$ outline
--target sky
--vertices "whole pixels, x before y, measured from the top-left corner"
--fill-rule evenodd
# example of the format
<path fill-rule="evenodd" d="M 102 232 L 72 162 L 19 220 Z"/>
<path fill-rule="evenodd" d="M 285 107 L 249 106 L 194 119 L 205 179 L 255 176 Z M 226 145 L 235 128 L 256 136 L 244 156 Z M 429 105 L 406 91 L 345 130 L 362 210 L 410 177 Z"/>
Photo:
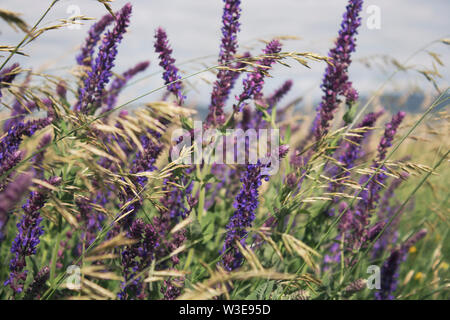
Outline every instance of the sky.
<path fill-rule="evenodd" d="M 120 46 L 114 72 L 122 72 L 140 61 L 149 60 L 151 65 L 147 72 L 138 78 L 138 82 L 124 91 L 120 101 L 121 103 L 162 85 L 158 63 L 153 47 L 155 29 L 160 26 L 166 29 L 178 65 L 185 76 L 215 64 L 220 44 L 220 33 L 223 4 L 222 0 L 129 0 L 133 5 L 133 14 L 129 30 Z M 373 0 L 364 2 L 363 18 L 350 71 L 350 78 L 361 95 L 370 95 L 384 82 L 393 68 L 373 67 L 369 69 L 361 62 L 367 58 L 374 65 L 382 61 L 380 57 L 387 54 L 401 62 L 426 44 L 441 38 L 450 37 L 450 23 L 448 17 L 450 10 L 450 0 Z M 310 52 L 327 55 L 337 34 L 347 0 L 242 0 L 241 29 L 238 37 L 241 52 L 249 50 L 254 54 L 260 53 L 263 45 L 260 39 L 269 40 L 276 36 L 285 35 L 294 36 L 299 39 L 283 41 L 285 51 Z M 86 21 L 80 28 L 52 30 L 22 49 L 30 57 L 17 57 L 12 59 L 27 67 L 65 77 L 74 63 L 78 48 L 83 42 L 92 21 Z M 288 99 L 303 96 L 305 103 L 317 100 L 320 96 L 320 85 L 325 67 L 324 63 L 312 62 L 310 70 L 290 61 L 291 69 L 278 64 L 272 72 L 273 77 L 266 81 L 265 92 L 269 94 L 289 78 L 295 81 Z M 41 26 L 49 26 L 76 13 L 97 19 L 106 13 L 105 8 L 95 0 L 60 0 L 43 21 Z M 22 18 L 32 26 L 52 1 L 48 0 L 0 0 L 0 8 L 22 13 Z M 207 106 L 210 98 L 211 82 L 215 77 L 210 73 L 204 73 L 189 79 L 187 86 L 188 103 Z M 388 92 L 400 92 L 406 88 L 417 87 L 425 91 L 434 90 L 418 73 L 411 72 L 407 76 L 399 73 L 387 87 Z M 0 45 L 16 45 L 24 35 L 15 31 L 0 21 Z M 422 52 L 414 57 L 410 63 L 420 68 L 430 68 L 433 59 L 427 54 Z M 450 47 L 437 43 L 427 49 L 439 53 L 444 63 L 449 64 Z M 375 16 L 367 8 L 379 8 L 379 29 L 371 27 L 369 23 Z M 448 86 L 449 72 L 447 67 L 440 67 L 442 88 Z M 142 102 L 154 100 L 162 96 L 159 92 L 144 98 Z M 116 10 L 128 1 L 117 0 L 111 5 Z"/>

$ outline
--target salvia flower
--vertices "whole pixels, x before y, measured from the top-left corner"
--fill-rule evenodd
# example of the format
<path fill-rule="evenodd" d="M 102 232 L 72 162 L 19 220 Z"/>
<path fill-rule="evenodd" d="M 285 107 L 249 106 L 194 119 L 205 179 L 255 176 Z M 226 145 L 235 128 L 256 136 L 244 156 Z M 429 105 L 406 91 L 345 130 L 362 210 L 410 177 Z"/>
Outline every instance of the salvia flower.
<path fill-rule="evenodd" d="M 223 26 L 222 27 L 222 35 L 220 52 L 219 57 L 219 62 L 223 64 L 228 62 L 234 58 L 232 57 L 236 54 L 238 45 L 237 38 L 237 34 L 240 30 L 239 29 L 240 25 L 239 21 L 241 9 L 240 6 L 240 0 L 224 0 L 224 7 L 222 19 Z"/>
<path fill-rule="evenodd" d="M 222 256 L 222 264 L 225 269 L 229 271 L 239 268 L 243 262 L 243 256 L 236 243 L 238 242 L 244 247 L 247 236 L 248 230 L 252 225 L 255 218 L 255 212 L 259 203 L 259 192 L 258 190 L 262 183 L 262 179 L 268 180 L 269 176 L 265 174 L 265 170 L 270 163 L 263 164 L 260 160 L 255 164 L 248 164 L 240 179 L 242 186 L 233 204 L 235 211 L 226 227 L 227 231 L 223 248 L 221 252 Z M 287 146 L 281 146 L 279 153 L 280 158 L 286 156 L 288 150 Z"/>
<path fill-rule="evenodd" d="M 390 205 L 390 200 L 395 196 L 395 191 L 406 178 L 408 177 L 408 173 L 403 173 L 401 178 L 396 179 L 391 182 L 388 189 L 384 193 L 377 210 L 378 220 L 387 223 L 391 220 L 396 213 L 400 206 Z M 397 226 L 399 221 L 400 215 L 397 216 L 391 223 L 374 245 L 372 251 L 372 259 L 379 258 L 382 254 L 387 249 L 390 244 L 394 244 L 397 240 L 398 235 Z"/>
<path fill-rule="evenodd" d="M 363 0 L 349 0 L 342 22 L 338 37 L 335 43 L 335 47 L 330 50 L 329 56 L 333 65 L 328 65 L 325 74 L 321 87 L 323 92 L 322 100 L 317 110 L 317 114 L 313 126 L 314 137 L 318 140 L 329 131 L 330 123 L 334 116 L 334 113 L 338 107 L 341 101 L 339 96 L 345 96 L 349 103 L 354 102 L 357 98 L 357 94 L 348 78 L 348 69 L 351 63 L 351 53 L 355 51 L 357 30 L 361 23 L 360 13 L 362 9 Z"/>
<path fill-rule="evenodd" d="M 274 93 L 267 98 L 268 112 L 270 114 L 272 109 L 291 89 L 293 84 L 293 80 L 286 80 L 281 87 L 277 89 Z"/>
<path fill-rule="evenodd" d="M 134 67 L 126 71 L 120 76 L 116 77 L 115 79 L 111 84 L 108 90 L 108 94 L 105 99 L 106 106 L 102 112 L 107 112 L 113 109 L 117 102 L 118 95 L 130 79 L 134 77 L 137 74 L 146 70 L 150 64 L 147 60 L 143 62 L 139 63 Z"/>
<path fill-rule="evenodd" d="M 143 254 L 141 246 L 141 241 L 145 223 L 140 219 L 133 222 L 127 234 L 127 237 L 138 242 L 129 246 L 121 253 L 121 258 L 124 280 L 121 285 L 121 290 L 118 295 L 119 299 L 125 299 L 138 296 L 142 294 L 143 288 L 142 282 L 140 278 L 133 279 L 139 270 L 139 259 Z"/>
<path fill-rule="evenodd" d="M 23 207 L 24 213 L 20 221 L 17 225 L 18 229 L 18 233 L 12 245 L 11 250 L 13 257 L 10 262 L 10 277 L 5 281 L 5 285 L 9 285 L 16 294 L 22 292 L 24 280 L 26 279 L 27 271 L 23 269 L 26 267 L 26 262 L 25 258 L 35 254 L 37 247 L 40 242 L 40 237 L 43 233 L 43 229 L 40 225 L 42 218 L 40 214 L 40 211 L 47 201 L 49 190 L 42 186 L 39 186 L 37 191 L 32 191 L 27 202 Z M 61 177 L 53 177 L 46 181 L 46 182 L 54 186 L 58 185 L 61 181 Z"/>
<path fill-rule="evenodd" d="M 56 92 L 59 97 L 64 100 L 66 99 L 67 89 L 67 83 L 65 81 L 61 80 L 57 85 L 56 88 Z"/>
<path fill-rule="evenodd" d="M 13 169 L 23 158 L 26 152 L 18 150 L 10 154 L 8 158 L 5 158 L 0 167 L 0 176 L 6 174 L 5 178 L 4 176 L 1 183 L 0 181 L 0 192 L 4 190 L 4 189 L 7 184 L 7 180 L 11 175 L 14 171 L 10 169 Z M 5 173 L 10 172 L 9 175 Z"/>
<path fill-rule="evenodd" d="M 100 40 L 102 34 L 109 25 L 114 21 L 114 17 L 110 14 L 105 14 L 99 21 L 92 25 L 88 33 L 88 36 L 84 44 L 81 48 L 80 53 L 76 58 L 78 64 L 83 66 L 92 67 L 92 57 L 94 53 L 95 48 L 97 44 Z"/>
<path fill-rule="evenodd" d="M 50 276 L 50 269 L 47 265 L 38 272 L 34 278 L 33 282 L 30 285 L 26 291 L 26 293 L 24 299 L 29 300 L 31 300 L 36 299 L 36 300 L 40 299 L 42 293 L 45 289 L 46 285 L 45 285 Z"/>
<path fill-rule="evenodd" d="M 378 300 L 394 300 L 394 293 L 396 290 L 398 283 L 399 270 L 402 262 L 406 259 L 409 250 L 414 244 L 425 236 L 427 232 L 424 228 L 418 232 L 414 235 L 408 240 L 400 246 L 393 250 L 390 255 L 384 263 L 381 269 L 381 289 L 375 292 L 375 298 Z"/>
<path fill-rule="evenodd" d="M 119 299 L 145 299 L 145 290 L 142 277 L 137 277 L 137 274 L 149 266 L 152 261 L 157 257 L 161 258 L 165 256 L 161 255 L 157 255 L 161 248 L 161 240 L 158 234 L 157 227 L 151 224 L 144 223 L 142 219 L 136 219 L 131 225 L 127 233 L 127 237 L 134 240 L 135 243 L 126 247 L 122 252 L 121 259 L 124 280 L 121 284 L 121 290 L 118 295 Z"/>
<path fill-rule="evenodd" d="M 263 178 L 269 179 L 261 176 L 261 161 L 256 164 L 249 164 L 241 179 L 242 184 L 242 188 L 237 196 L 233 205 L 236 210 L 227 225 L 227 232 L 224 245 L 222 251 L 222 263 L 226 270 L 230 271 L 239 268 L 243 261 L 243 256 L 236 245 L 236 242 L 244 244 L 247 234 L 247 230 L 252 224 L 255 217 L 255 211 L 259 202 L 258 198 L 259 194 L 258 190 Z"/>
<path fill-rule="evenodd" d="M 92 111 L 88 106 L 91 105 L 96 109 L 101 104 L 105 85 L 109 82 L 112 75 L 111 69 L 114 67 L 114 62 L 117 55 L 117 48 L 123 37 L 128 27 L 132 9 L 132 5 L 128 3 L 118 12 L 116 22 L 114 28 L 106 33 L 99 48 L 98 54 L 92 67 L 92 70 L 88 72 L 88 75 L 84 81 L 84 86 L 80 88 L 78 100 L 75 110 L 85 113 Z"/>
<path fill-rule="evenodd" d="M 133 160 L 133 165 L 130 171 L 131 174 L 136 174 L 142 172 L 146 172 L 153 171 L 157 168 L 154 165 L 155 162 L 162 149 L 161 145 L 154 142 L 151 138 L 144 136 L 141 140 L 144 150 L 144 152 L 138 152 L 134 161 Z M 125 189 L 126 195 L 123 196 L 124 203 L 131 202 L 124 211 L 127 215 L 122 219 L 120 221 L 121 225 L 127 228 L 131 225 L 138 211 L 141 207 L 141 201 L 137 199 L 135 194 L 131 188 L 127 187 Z M 138 177 L 136 177 L 136 182 L 139 184 L 141 188 L 144 188 L 148 178 L 141 176 Z"/>
<path fill-rule="evenodd" d="M 218 61 L 220 66 L 226 66 L 233 60 L 237 52 L 238 44 L 237 39 L 237 35 L 240 25 L 239 21 L 241 9 L 240 8 L 240 0 L 224 0 L 225 3 L 223 12 L 222 21 L 223 25 L 222 30 L 222 37 L 219 57 Z M 236 79 L 239 73 L 231 70 L 220 69 L 217 75 L 217 79 L 214 84 L 211 96 L 211 101 L 207 118 L 208 125 L 223 124 L 225 120 L 223 110 L 224 106 Z M 237 68 L 244 67 L 240 65 L 236 65 Z M 227 66 L 231 67 L 235 66 Z"/>
<path fill-rule="evenodd" d="M 292 80 L 286 80 L 281 87 L 277 89 L 274 93 L 265 99 L 265 105 L 266 111 L 270 116 L 272 113 L 273 107 L 278 104 L 281 99 L 291 90 L 293 84 Z M 265 122 L 261 119 L 263 118 L 263 114 L 260 110 L 256 110 L 256 119 L 254 120 L 256 124 L 256 128 L 260 128 L 264 123 Z"/>
<path fill-rule="evenodd" d="M 243 82 L 244 89 L 242 93 L 237 97 L 238 103 L 234 107 L 235 111 L 240 111 L 243 107 L 242 105 L 246 100 L 251 99 L 258 100 L 262 98 L 262 90 L 264 83 L 264 79 L 267 73 L 267 67 L 271 67 L 277 60 L 273 56 L 281 51 L 281 43 L 275 39 L 268 43 L 266 47 L 263 51 L 264 57 L 260 60 L 255 63 L 259 66 L 256 66 L 254 72 L 249 73 Z"/>
<path fill-rule="evenodd" d="M 347 141 L 337 150 L 341 153 L 337 158 L 341 165 L 334 167 L 331 171 L 331 175 L 334 180 L 341 179 L 350 175 L 349 170 L 353 168 L 357 159 L 361 157 L 361 149 L 363 141 L 367 135 L 369 129 L 373 127 L 377 119 L 381 116 L 382 112 L 376 113 L 370 113 L 366 115 L 361 123 L 357 127 L 357 129 L 368 129 L 364 132 L 359 132 L 359 136 L 354 136 L 347 138 Z M 340 184 L 336 182 L 330 182 L 330 189 L 333 193 L 339 189 Z"/>
<path fill-rule="evenodd" d="M 361 213 L 359 214 L 366 217 L 368 212 L 374 209 L 380 198 L 380 191 L 386 176 L 383 172 L 385 168 L 381 168 L 379 173 L 376 174 L 369 182 L 366 189 L 360 193 L 362 200 L 358 202 L 357 210 Z M 396 133 L 405 115 L 405 113 L 401 111 L 394 115 L 389 123 L 386 124 L 384 134 L 378 146 L 378 155 L 372 167 L 375 170 L 385 158 L 388 148 L 391 146 Z M 368 181 L 368 176 L 364 176 L 360 182 L 362 186 Z"/>
<path fill-rule="evenodd" d="M 26 173 L 18 176 L 13 182 L 9 183 L 5 189 L 0 195 L 0 241 L 4 240 L 4 235 L 3 231 L 9 218 L 10 211 L 20 200 L 23 194 L 27 191 L 32 179 L 32 174 Z"/>
<path fill-rule="evenodd" d="M 35 168 L 36 174 L 36 176 L 42 177 L 42 164 L 44 159 L 46 148 L 51 142 L 52 138 L 51 134 L 45 134 L 41 139 L 36 149 L 37 149 L 38 152 L 36 154 L 33 158 L 33 164 Z"/>
<path fill-rule="evenodd" d="M 373 212 L 380 200 L 380 192 L 387 176 L 382 172 L 385 168 L 381 168 L 381 172 L 377 173 L 369 182 L 370 175 L 365 175 L 360 179 L 359 184 L 366 187 L 358 193 L 360 198 L 356 204 L 355 208 L 348 211 L 346 214 L 349 218 L 343 226 L 341 220 L 341 228 L 347 232 L 346 239 L 346 244 L 350 250 L 358 249 L 363 245 L 368 236 L 370 220 Z M 391 121 L 386 126 L 385 131 L 378 148 L 378 155 L 372 166 L 373 170 L 378 169 L 380 162 L 384 160 L 387 149 L 392 143 L 395 134 L 404 116 L 404 112 L 399 112 L 398 114 L 394 115 Z"/>
<path fill-rule="evenodd" d="M 182 82 L 180 81 L 181 77 L 178 69 L 175 65 L 175 60 L 172 55 L 173 50 L 170 47 L 165 30 L 159 27 L 156 31 L 155 38 L 156 40 L 154 45 L 156 53 L 159 53 L 160 66 L 164 69 L 163 76 L 164 81 L 167 86 L 168 91 L 175 95 L 177 99 L 177 104 L 182 105 L 184 101 L 185 97 L 182 92 Z"/>
<path fill-rule="evenodd" d="M 38 100 L 34 101 L 23 102 L 18 99 L 14 102 L 12 110 L 10 114 L 10 118 L 5 121 L 4 126 L 4 131 L 7 131 L 24 120 L 26 115 L 37 109 L 39 109 L 41 105 L 45 106 L 49 110 L 52 106 L 52 101 L 46 98 L 39 101 Z"/>
<path fill-rule="evenodd" d="M 93 242 L 97 236 L 97 234 L 102 228 L 102 223 L 105 218 L 104 214 L 94 209 L 93 201 L 92 203 L 88 198 L 81 197 L 76 200 L 77 206 L 79 210 L 79 216 L 76 217 L 81 226 L 82 231 L 81 235 L 81 239 L 83 239 L 84 245 L 85 248 L 89 247 Z M 82 244 L 80 244 L 77 248 L 79 254 L 82 254 Z"/>
<path fill-rule="evenodd" d="M 0 71 L 0 99 L 2 96 L 2 89 L 7 88 L 10 86 L 10 85 L 14 80 L 18 73 L 19 72 L 16 72 L 19 67 L 19 63 L 14 63 L 13 65 Z"/>
<path fill-rule="evenodd" d="M 392 119 L 386 126 L 385 130 L 384 135 L 381 140 L 378 147 L 378 154 L 377 161 L 380 162 L 384 160 L 386 156 L 388 148 L 392 146 L 392 143 L 396 133 L 401 123 L 405 117 L 407 113 L 400 111 L 392 117 Z"/>
<path fill-rule="evenodd" d="M 11 158 L 18 150 L 24 136 L 32 136 L 36 131 L 41 129 L 49 125 L 52 121 L 51 117 L 44 118 L 35 120 L 31 120 L 27 122 L 21 122 L 15 125 L 9 129 L 6 135 L 1 138 L 0 143 L 0 168 L 4 168 L 5 164 L 9 163 Z M 5 173 L 8 170 L 0 169 L 1 172 Z"/>

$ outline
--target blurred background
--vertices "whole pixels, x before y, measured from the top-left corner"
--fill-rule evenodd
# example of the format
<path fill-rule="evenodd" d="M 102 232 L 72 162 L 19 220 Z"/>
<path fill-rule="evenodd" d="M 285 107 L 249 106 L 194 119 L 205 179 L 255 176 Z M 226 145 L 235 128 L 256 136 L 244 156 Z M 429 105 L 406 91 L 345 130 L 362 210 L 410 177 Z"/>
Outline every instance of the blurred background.
<path fill-rule="evenodd" d="M 144 60 L 151 60 L 151 66 L 145 73 L 138 76 L 136 83 L 125 90 L 119 102 L 123 102 L 162 85 L 157 58 L 153 51 L 154 31 L 159 25 L 166 29 L 179 67 L 185 75 L 198 71 L 215 64 L 220 44 L 223 2 L 219 0 L 136 0 L 131 2 L 134 7 L 130 28 L 119 48 L 119 53 L 114 72 L 121 72 Z M 373 0 L 365 1 L 363 19 L 350 73 L 351 79 L 363 98 L 367 97 L 381 85 L 396 68 L 388 61 L 393 58 L 401 63 L 419 49 L 433 41 L 450 36 L 449 20 L 450 0 Z M 327 55 L 339 28 L 347 0 L 243 0 L 239 39 L 241 53 L 250 49 L 253 54 L 259 54 L 264 45 L 260 40 L 268 40 L 276 36 L 295 36 L 297 40 L 284 40 L 284 51 L 312 52 Z M 84 21 L 80 27 L 50 31 L 21 49 L 29 56 L 16 56 L 12 61 L 20 62 L 22 67 L 70 78 L 70 70 L 74 65 L 78 47 L 82 44 L 93 21 Z M 267 80 L 265 91 L 268 95 L 288 78 L 294 80 L 295 85 L 287 100 L 302 96 L 299 107 L 314 106 L 321 97 L 320 85 L 325 67 L 323 63 L 311 63 L 310 70 L 290 60 L 291 69 L 277 64 L 272 74 L 275 78 Z M 424 94 L 436 95 L 436 88 L 418 72 L 410 70 L 408 75 L 403 72 L 396 75 L 385 91 L 385 98 L 393 99 L 390 107 L 395 108 L 395 99 L 400 98 L 407 90 L 413 97 L 410 108 L 423 102 Z M 40 26 L 47 26 L 57 23 L 59 19 L 77 15 L 98 18 L 107 12 L 104 6 L 94 0 L 60 0 Z M 33 25 L 51 2 L 50 0 L 0 0 L 0 8 L 22 13 L 22 17 L 29 25 Z M 211 72 L 190 79 L 187 88 L 188 103 L 194 104 L 199 108 L 207 108 L 214 76 Z M 437 66 L 441 76 L 437 84 L 442 90 L 448 86 L 449 72 L 447 67 L 441 67 L 427 52 L 422 52 L 409 62 L 417 69 L 433 69 L 433 64 Z M 0 36 L 2 45 L 17 45 L 24 35 L 0 21 Z M 366 10 L 370 6 L 377 6 L 380 10 L 380 29 L 369 28 L 367 22 L 371 14 Z M 435 43 L 427 50 L 437 53 L 447 65 L 450 46 Z M 128 1 L 118 0 L 111 3 L 115 11 Z M 144 102 L 161 98 L 161 91 L 143 99 Z"/>

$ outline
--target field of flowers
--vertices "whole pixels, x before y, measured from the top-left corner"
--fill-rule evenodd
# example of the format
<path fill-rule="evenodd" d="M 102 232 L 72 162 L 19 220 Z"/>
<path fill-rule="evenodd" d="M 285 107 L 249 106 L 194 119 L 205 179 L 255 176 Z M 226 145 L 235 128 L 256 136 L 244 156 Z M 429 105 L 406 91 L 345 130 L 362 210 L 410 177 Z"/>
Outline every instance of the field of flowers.
<path fill-rule="evenodd" d="M 171 48 L 170 37 L 162 26 L 154 31 L 154 49 L 160 60 L 139 62 L 122 74 L 114 73 L 115 61 L 133 18 L 133 6 L 129 2 L 115 12 L 108 1 L 99 1 L 106 13 L 95 21 L 80 47 L 67 77 L 62 78 L 22 67 L 13 60 L 24 53 L 22 47 L 50 30 L 61 29 L 88 19 L 82 15 L 41 28 L 40 22 L 58 1 L 53 0 L 37 24 L 29 26 L 17 13 L 0 8 L 0 17 L 25 36 L 16 46 L 0 45 L 0 282 L 0 299 L 123 299 L 252 299 L 256 300 L 449 299 L 449 223 L 449 139 L 448 88 L 442 89 L 438 77 L 445 60 L 432 52 L 432 46 L 449 46 L 450 39 L 439 39 L 417 53 L 428 53 L 434 69 L 420 71 L 436 89 L 418 112 L 410 112 L 407 105 L 382 105 L 374 103 L 382 91 L 363 101 L 358 94 L 358 83 L 352 83 L 348 73 L 357 44 L 363 0 L 349 0 L 328 55 L 283 50 L 283 36 L 265 41 L 263 52 L 247 52 L 239 47 L 241 0 L 224 0 L 220 49 L 216 64 L 192 74 L 182 74 L 177 66 L 177 53 Z M 283 99 L 293 86 L 292 80 L 281 79 L 277 91 L 267 93 L 263 85 L 276 63 L 306 72 L 310 64 L 325 64 L 321 101 L 310 114 Z M 119 105 L 119 96 L 137 75 L 151 68 L 162 75 L 165 85 Z M 215 74 L 207 115 L 202 118 L 196 105 L 186 103 L 187 96 L 196 94 L 185 82 L 203 73 Z M 408 70 L 408 61 L 391 65 L 393 73 Z M 239 88 L 240 94 L 232 96 L 232 88 Z"/>

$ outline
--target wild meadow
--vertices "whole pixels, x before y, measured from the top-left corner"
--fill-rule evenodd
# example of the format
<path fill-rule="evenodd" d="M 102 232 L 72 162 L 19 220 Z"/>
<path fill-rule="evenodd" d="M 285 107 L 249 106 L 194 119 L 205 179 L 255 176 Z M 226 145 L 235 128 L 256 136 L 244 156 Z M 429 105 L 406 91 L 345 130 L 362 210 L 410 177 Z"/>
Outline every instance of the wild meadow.
<path fill-rule="evenodd" d="M 336 39 L 327 53 L 317 54 L 304 47 L 295 52 L 282 49 L 287 36 L 264 40 L 261 50 L 248 52 L 240 46 L 241 0 L 224 0 L 220 46 L 215 63 L 193 73 L 181 73 L 169 34 L 163 27 L 146 31 L 159 60 L 155 61 L 135 61 L 128 56 L 128 71 L 116 73 L 116 60 L 133 19 L 133 6 L 97 0 L 105 15 L 97 17 L 73 58 L 73 64 L 64 77 L 47 74 L 45 69 L 24 68 L 14 59 L 27 53 L 27 43 L 41 41 L 41 36 L 89 20 L 81 15 L 42 26 L 41 22 L 59 1 L 49 1 L 38 21 L 24 21 L 18 13 L 0 8 L 0 16 L 17 36 L 17 45 L 0 44 L 0 294 L 1 300 L 132 299 L 172 299 L 335 300 L 450 299 L 449 242 L 449 94 L 446 79 L 439 78 L 446 57 L 435 54 L 432 48 L 450 45 L 450 38 L 428 39 L 431 43 L 412 55 L 423 55 L 427 69 L 417 69 L 408 62 L 389 61 L 389 72 L 425 77 L 429 81 L 428 96 L 417 110 L 411 111 L 405 99 L 389 103 L 379 99 L 390 84 L 390 77 L 369 97 L 361 97 L 349 73 L 358 42 L 363 0 L 349 0 L 342 10 L 342 23 L 336 26 Z M 274 92 L 263 87 L 275 64 L 305 73 L 313 63 L 326 65 L 320 88 L 323 94 L 312 110 L 296 107 L 296 102 L 283 99 L 293 88 L 292 80 L 272 78 L 280 84 Z M 120 104 L 119 96 L 147 69 L 164 79 L 164 86 L 147 88 L 145 93 Z M 186 82 L 205 73 L 213 74 L 207 112 L 202 112 L 186 98 L 197 93 Z"/>

